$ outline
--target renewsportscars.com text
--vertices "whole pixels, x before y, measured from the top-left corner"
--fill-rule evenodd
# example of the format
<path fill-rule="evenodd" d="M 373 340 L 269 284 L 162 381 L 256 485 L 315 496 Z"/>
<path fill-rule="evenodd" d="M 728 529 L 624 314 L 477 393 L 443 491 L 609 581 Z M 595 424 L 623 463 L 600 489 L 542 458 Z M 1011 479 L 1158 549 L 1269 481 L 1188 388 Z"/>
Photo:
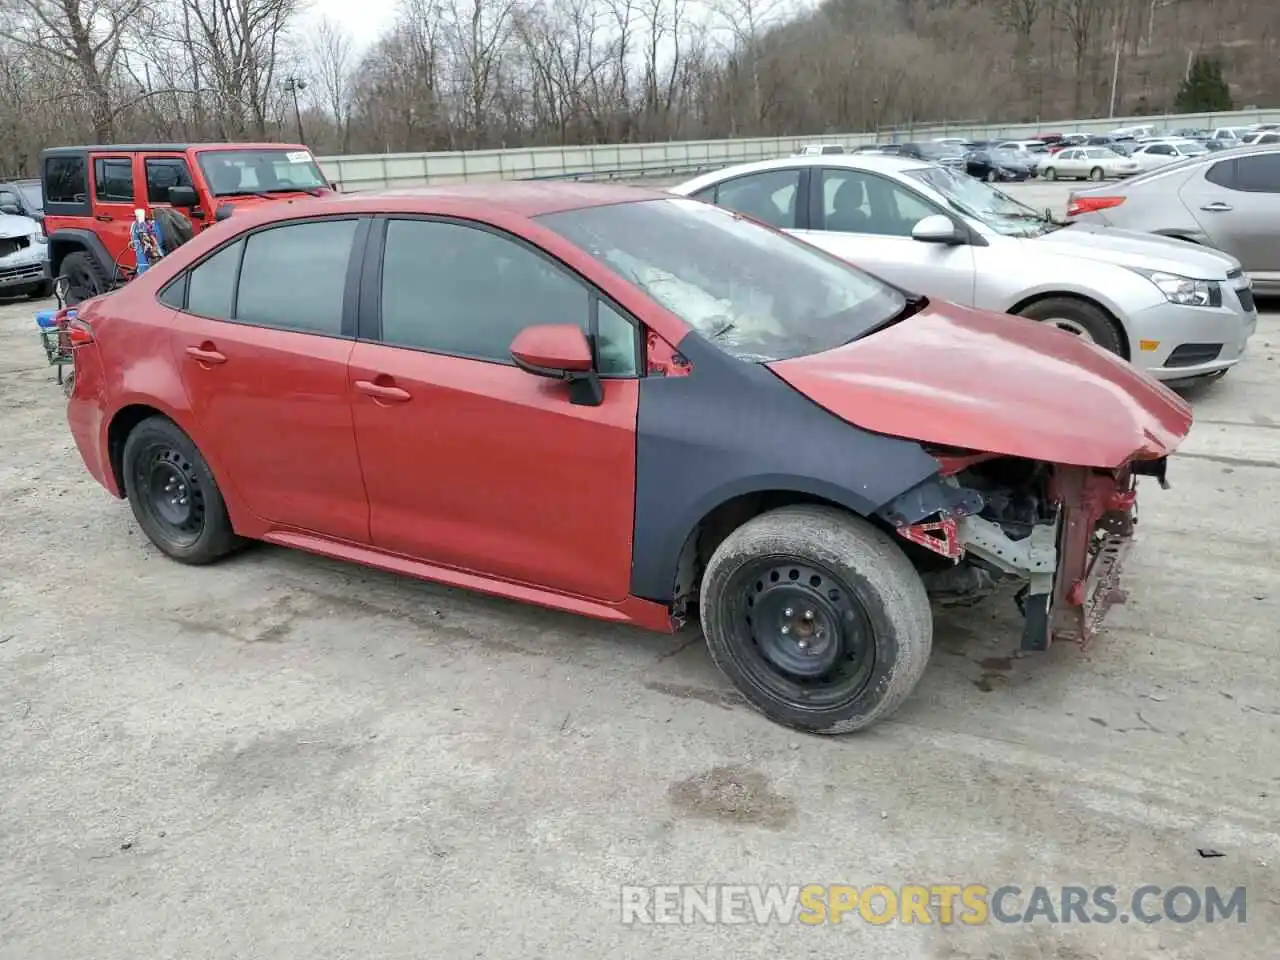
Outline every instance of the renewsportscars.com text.
<path fill-rule="evenodd" d="M 938 925 L 1030 924 L 1193 923 L 1246 922 L 1246 888 L 1139 885 L 1125 892 L 1113 885 L 1080 886 L 949 884 L 872 885 L 860 888 L 841 884 L 774 885 L 678 884 L 650 886 L 624 886 L 621 890 L 621 921 L 625 924 L 780 924 L 831 925 L 844 923 Z"/>

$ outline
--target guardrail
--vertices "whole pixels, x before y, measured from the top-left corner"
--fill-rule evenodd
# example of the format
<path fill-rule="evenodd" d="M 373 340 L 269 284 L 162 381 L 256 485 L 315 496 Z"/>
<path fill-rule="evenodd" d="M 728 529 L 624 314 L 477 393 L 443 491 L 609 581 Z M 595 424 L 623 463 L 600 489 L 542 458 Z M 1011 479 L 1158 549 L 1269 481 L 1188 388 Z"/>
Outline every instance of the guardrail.
<path fill-rule="evenodd" d="M 317 158 L 325 174 L 345 191 L 352 191 L 491 180 L 650 177 L 675 175 L 791 154 L 810 144 L 837 143 L 848 147 L 885 140 L 930 139 L 947 135 L 969 139 L 1028 139 L 1039 133 L 1100 133 L 1120 128 L 1149 124 L 1164 129 L 1244 126 L 1264 122 L 1280 122 L 1280 110 L 1255 110 L 1226 113 L 1168 115 L 1018 124 L 963 125 L 938 124 L 871 133 L 746 139 L 524 148 L 479 151 L 345 156 Z"/>

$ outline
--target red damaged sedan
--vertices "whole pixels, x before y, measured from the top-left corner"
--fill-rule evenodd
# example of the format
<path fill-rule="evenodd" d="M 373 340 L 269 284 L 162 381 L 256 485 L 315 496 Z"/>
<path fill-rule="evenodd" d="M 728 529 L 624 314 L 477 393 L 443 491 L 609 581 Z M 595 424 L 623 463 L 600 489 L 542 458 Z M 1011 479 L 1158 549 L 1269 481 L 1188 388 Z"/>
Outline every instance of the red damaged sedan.
<path fill-rule="evenodd" d="M 751 704 L 778 722 L 822 734 L 858 730 L 889 714 L 907 697 L 924 671 L 933 638 L 930 599 L 964 601 L 1008 589 L 1024 613 L 1023 650 L 1044 650 L 1054 638 L 1087 642 L 1119 591 L 1119 568 L 1133 529 L 1137 477 L 1164 479 L 1167 458 L 1191 427 L 1188 405 L 1130 365 L 1068 334 L 902 292 L 815 248 L 719 207 L 642 189 L 599 185 L 518 183 L 312 198 L 262 206 L 212 225 L 121 290 L 82 304 L 70 330 L 77 370 L 67 418 L 88 470 L 115 496 L 128 499 L 142 531 L 168 556 L 193 565 L 218 559 L 246 540 L 261 540 L 590 616 L 670 632 L 697 615 L 715 661 Z"/>

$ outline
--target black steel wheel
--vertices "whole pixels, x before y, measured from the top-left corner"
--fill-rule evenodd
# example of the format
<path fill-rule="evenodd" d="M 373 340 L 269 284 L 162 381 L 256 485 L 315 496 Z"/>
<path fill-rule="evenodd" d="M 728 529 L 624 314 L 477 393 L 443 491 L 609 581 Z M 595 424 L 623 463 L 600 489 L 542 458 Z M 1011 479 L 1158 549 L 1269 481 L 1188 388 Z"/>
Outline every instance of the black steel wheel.
<path fill-rule="evenodd" d="M 727 586 L 727 599 L 747 641 L 734 654 L 740 665 L 762 687 L 784 699 L 806 702 L 815 707 L 842 702 L 858 694 L 868 681 L 875 659 L 874 627 L 852 589 L 831 570 L 798 556 L 765 556 L 741 566 Z"/>
<path fill-rule="evenodd" d="M 777 722 L 810 732 L 835 734 L 860 729 L 893 712 L 910 693 L 923 672 L 931 647 L 932 615 L 922 582 L 907 556 L 887 535 L 860 518 L 831 507 L 799 504 L 762 514 L 737 529 L 714 551 L 702 582 L 700 604 L 702 625 L 713 660 L 753 706 Z"/>
<path fill-rule="evenodd" d="M 238 542 L 230 523 L 225 504 L 207 464 L 190 438 L 170 420 L 157 415 L 141 422 L 130 433 L 125 443 L 122 460 L 122 480 L 136 520 L 152 542 L 170 557 L 183 562 L 195 564 L 207 563 L 229 552 Z"/>

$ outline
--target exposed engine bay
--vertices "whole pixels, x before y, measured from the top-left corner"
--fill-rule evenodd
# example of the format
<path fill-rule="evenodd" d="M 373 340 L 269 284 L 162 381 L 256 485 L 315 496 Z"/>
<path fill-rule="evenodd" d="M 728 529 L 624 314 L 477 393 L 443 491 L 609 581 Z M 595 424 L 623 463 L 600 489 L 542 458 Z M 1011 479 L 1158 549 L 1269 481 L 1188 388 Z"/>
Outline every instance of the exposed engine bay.
<path fill-rule="evenodd" d="M 1164 486 L 1165 461 L 1136 461 L 1115 472 L 1007 457 L 946 451 L 935 452 L 942 467 L 941 475 L 907 492 L 880 511 L 902 537 L 920 549 L 909 551 L 933 600 L 944 605 L 969 605 L 1009 589 L 1026 621 L 1021 644 L 1022 650 L 1045 650 L 1054 638 L 1088 644 L 1110 606 L 1126 599 L 1119 587 L 1120 569 L 1136 523 L 1135 485 L 1137 473 L 1155 475 Z"/>

